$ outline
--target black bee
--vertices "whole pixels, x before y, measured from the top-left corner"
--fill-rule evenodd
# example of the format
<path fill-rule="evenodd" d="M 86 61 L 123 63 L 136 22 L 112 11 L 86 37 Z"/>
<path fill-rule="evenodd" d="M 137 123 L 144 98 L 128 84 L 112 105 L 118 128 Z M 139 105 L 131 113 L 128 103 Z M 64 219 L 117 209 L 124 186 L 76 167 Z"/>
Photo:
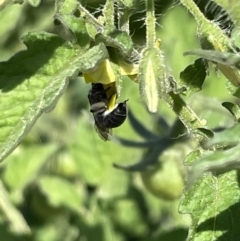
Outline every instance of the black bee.
<path fill-rule="evenodd" d="M 127 100 L 123 102 L 117 103 L 113 109 L 112 110 L 108 110 L 108 104 L 109 100 L 107 96 L 107 91 L 111 88 L 104 89 L 103 85 L 99 83 L 95 84 L 92 84 L 92 88 L 89 92 L 88 96 L 89 102 L 91 106 L 90 110 L 93 114 L 95 122 L 95 128 L 101 138 L 106 141 L 111 139 L 112 133 L 112 128 L 114 128 L 118 127 L 123 124 L 127 116 L 127 103 L 126 105 Z"/>

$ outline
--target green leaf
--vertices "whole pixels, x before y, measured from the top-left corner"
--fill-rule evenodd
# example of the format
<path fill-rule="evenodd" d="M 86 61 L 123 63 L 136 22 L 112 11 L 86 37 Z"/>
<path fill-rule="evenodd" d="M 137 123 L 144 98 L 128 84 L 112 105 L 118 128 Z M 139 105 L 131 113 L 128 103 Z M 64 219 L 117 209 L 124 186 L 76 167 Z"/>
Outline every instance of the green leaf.
<path fill-rule="evenodd" d="M 180 78 L 184 85 L 185 85 L 189 88 L 186 90 L 190 93 L 189 94 L 197 92 L 201 90 L 202 88 L 202 86 L 206 77 L 206 64 L 205 64 L 203 59 L 199 58 L 201 59 L 198 59 L 192 64 L 185 68 L 180 74 Z"/>
<path fill-rule="evenodd" d="M 198 128 L 192 132 L 195 134 L 202 135 L 203 138 L 204 136 L 204 140 L 208 140 L 208 139 L 213 137 L 214 135 L 214 134 L 211 130 L 204 128 Z"/>
<path fill-rule="evenodd" d="M 74 43 L 78 43 L 78 46 L 76 47 L 80 47 L 85 48 L 89 46 L 90 41 L 85 24 L 85 22 L 83 18 L 76 17 L 72 15 L 57 15 L 56 13 L 55 18 L 55 19 L 61 22 L 62 26 L 61 36 L 65 39 Z"/>
<path fill-rule="evenodd" d="M 210 61 L 218 63 L 217 65 L 220 70 L 225 76 L 234 86 L 239 87 L 240 83 L 240 75 L 239 71 L 240 67 L 240 58 L 238 53 L 225 52 L 219 51 L 210 50 L 196 49 L 197 50 L 193 50 L 185 52 L 184 55 L 195 55 L 201 57 Z"/>
<path fill-rule="evenodd" d="M 71 16 L 71 14 L 73 14 L 77 7 L 78 3 L 76 0 L 57 0 L 56 3 L 56 13 L 62 15 L 67 15 Z"/>
<path fill-rule="evenodd" d="M 56 104 L 58 100 L 67 87 L 69 77 L 76 76 L 81 71 L 88 71 L 93 69 L 101 62 L 108 57 L 108 53 L 103 45 L 99 45 L 92 48 L 88 51 L 84 49 L 70 47 L 70 46 L 56 35 L 44 33 L 30 33 L 23 38 L 29 50 L 20 52 L 7 62 L 0 63 L 0 95 L 1 105 L 0 110 L 2 114 L 2 118 L 0 122 L 1 131 L 0 138 L 0 160 L 7 156 L 18 144 L 30 129 L 36 120 L 43 112 L 50 111 Z"/>
<path fill-rule="evenodd" d="M 63 206 L 70 209 L 71 210 L 76 212 L 80 212 L 80 209 L 83 202 L 83 192 L 78 189 L 71 183 L 63 179 L 58 177 L 45 176 L 40 179 L 39 184 L 41 191 L 45 194 L 49 201 L 52 206 L 56 207 Z"/>
<path fill-rule="evenodd" d="M 199 177 L 203 176 L 203 174 L 210 171 L 210 172 L 214 172 L 218 171 L 222 173 L 226 172 L 235 168 L 239 168 L 240 166 L 240 160 L 239 162 L 240 155 L 238 151 L 239 150 L 239 146 L 234 147 L 228 150 L 210 151 L 209 151 L 205 153 L 202 153 L 202 155 L 198 157 L 198 159 L 194 161 L 194 163 L 188 176 L 187 185 L 188 187 L 192 186 Z"/>
<path fill-rule="evenodd" d="M 208 141 L 204 146 L 206 148 L 211 148 L 214 146 L 224 146 L 235 145 L 239 143 L 240 128 L 240 124 L 236 124 L 233 126 L 223 131 L 215 133 L 213 138 Z"/>
<path fill-rule="evenodd" d="M 233 83 L 229 82 L 227 82 L 226 85 L 228 92 L 232 95 L 238 98 L 240 98 L 240 88 L 233 85 Z"/>
<path fill-rule="evenodd" d="M 191 215 L 192 221 L 187 241 L 218 240 L 236 240 L 239 235 L 239 228 L 240 222 L 238 212 L 240 208 L 240 204 L 239 175 L 239 171 L 233 171 L 216 176 L 209 173 L 207 174 L 193 186 L 183 194 L 179 210 L 182 213 Z"/>
<path fill-rule="evenodd" d="M 236 121 L 239 121 L 240 119 L 240 110 L 239 106 L 233 103 L 229 102 L 226 102 L 222 103 L 222 105 L 223 106 L 235 117 Z"/>
<path fill-rule="evenodd" d="M 125 32 L 115 29 L 110 32 L 107 33 L 107 35 L 101 34 L 103 33 L 99 33 L 95 36 L 95 40 L 100 43 L 103 42 L 106 46 L 110 46 L 118 49 L 121 54 L 123 54 L 123 56 L 129 57 L 131 54 L 133 50 L 133 43 L 130 36 Z"/>
<path fill-rule="evenodd" d="M 238 54 L 236 53 L 231 53 L 218 51 L 210 50 L 197 49 L 193 50 L 187 51 L 183 54 L 186 55 L 195 55 L 211 61 L 212 61 L 225 65 L 237 68 L 240 68 L 240 58 Z"/>

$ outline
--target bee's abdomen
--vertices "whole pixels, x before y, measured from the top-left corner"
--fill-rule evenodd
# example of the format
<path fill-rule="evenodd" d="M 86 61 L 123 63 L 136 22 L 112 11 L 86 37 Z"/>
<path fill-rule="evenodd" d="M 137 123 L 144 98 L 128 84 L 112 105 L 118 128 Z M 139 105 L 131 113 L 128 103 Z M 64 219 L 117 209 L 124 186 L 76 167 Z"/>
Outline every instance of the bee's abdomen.
<path fill-rule="evenodd" d="M 109 128 L 114 128 L 118 127 L 123 124 L 123 123 L 126 119 L 127 115 L 127 108 L 126 101 L 123 102 L 118 104 L 118 106 L 111 112 L 105 116 L 104 115 L 103 122 L 104 127 Z"/>

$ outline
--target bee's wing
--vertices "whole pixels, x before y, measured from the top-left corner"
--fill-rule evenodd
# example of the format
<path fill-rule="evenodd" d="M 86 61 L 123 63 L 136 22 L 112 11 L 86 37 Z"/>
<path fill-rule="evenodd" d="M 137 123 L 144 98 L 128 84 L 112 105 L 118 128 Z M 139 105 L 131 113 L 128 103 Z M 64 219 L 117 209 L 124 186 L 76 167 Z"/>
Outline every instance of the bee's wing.
<path fill-rule="evenodd" d="M 105 141 L 110 141 L 112 136 L 112 129 L 108 128 L 105 128 L 100 125 L 99 124 L 99 123 L 95 121 L 95 122 L 94 126 L 96 131 L 101 139 Z"/>

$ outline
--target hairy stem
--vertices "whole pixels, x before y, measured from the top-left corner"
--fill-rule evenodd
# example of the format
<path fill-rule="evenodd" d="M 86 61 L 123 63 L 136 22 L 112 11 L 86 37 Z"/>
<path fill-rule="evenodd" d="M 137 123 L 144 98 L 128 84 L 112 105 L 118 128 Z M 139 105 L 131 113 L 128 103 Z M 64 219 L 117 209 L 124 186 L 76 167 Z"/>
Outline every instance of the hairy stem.
<path fill-rule="evenodd" d="M 112 0 L 107 0 L 104 6 L 103 10 L 103 14 L 105 21 L 105 27 L 106 31 L 115 28 L 114 21 L 114 13 L 115 15 L 114 6 L 114 2 L 116 1 Z"/>
<path fill-rule="evenodd" d="M 88 23 L 93 25 L 97 30 L 102 32 L 103 30 L 103 26 L 99 23 L 98 19 L 97 19 L 86 9 L 80 4 L 78 5 L 80 6 L 78 6 L 81 12 L 83 13 L 85 18 Z"/>
<path fill-rule="evenodd" d="M 198 116 L 196 114 L 185 102 L 179 95 L 172 93 L 174 92 L 170 92 L 167 94 L 162 96 L 162 97 L 176 114 L 185 126 L 189 132 L 193 133 L 199 128 L 206 128 L 205 123 L 206 125 L 206 121 L 202 120 L 200 120 Z M 196 134 L 196 138 L 200 141 L 202 141 L 205 139 L 205 135 L 203 132 L 201 136 L 201 130 L 200 133 Z"/>
<path fill-rule="evenodd" d="M 149 48 L 153 48 L 155 46 L 156 40 L 155 22 L 156 21 L 155 17 L 154 4 L 154 0 L 146 0 L 146 32 L 147 30 L 146 37 L 146 47 Z"/>

